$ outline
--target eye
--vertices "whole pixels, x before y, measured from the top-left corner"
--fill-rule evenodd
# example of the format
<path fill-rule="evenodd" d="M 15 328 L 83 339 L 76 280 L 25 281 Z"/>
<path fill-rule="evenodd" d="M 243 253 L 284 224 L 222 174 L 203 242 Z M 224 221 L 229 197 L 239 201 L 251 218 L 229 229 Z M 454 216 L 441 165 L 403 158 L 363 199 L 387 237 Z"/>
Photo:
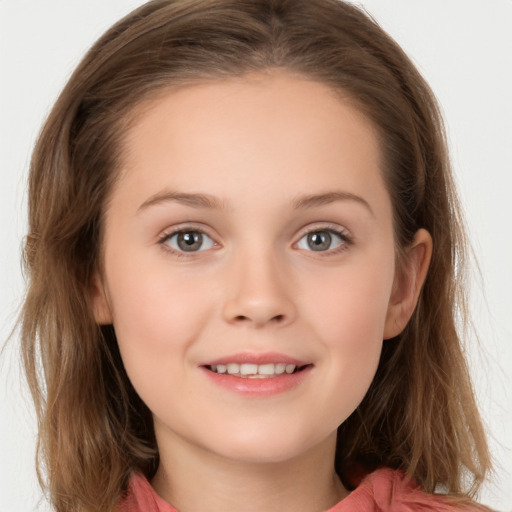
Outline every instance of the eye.
<path fill-rule="evenodd" d="M 318 230 L 309 232 L 302 237 L 297 244 L 298 249 L 308 250 L 318 252 L 322 252 L 334 250 L 349 242 L 347 236 L 340 232 L 325 229 L 323 230 Z"/>
<path fill-rule="evenodd" d="M 179 252 L 197 252 L 211 249 L 215 244 L 213 240 L 205 233 L 197 230 L 183 230 L 181 231 L 175 232 L 169 235 L 165 236 L 161 242 L 162 243 Z"/>

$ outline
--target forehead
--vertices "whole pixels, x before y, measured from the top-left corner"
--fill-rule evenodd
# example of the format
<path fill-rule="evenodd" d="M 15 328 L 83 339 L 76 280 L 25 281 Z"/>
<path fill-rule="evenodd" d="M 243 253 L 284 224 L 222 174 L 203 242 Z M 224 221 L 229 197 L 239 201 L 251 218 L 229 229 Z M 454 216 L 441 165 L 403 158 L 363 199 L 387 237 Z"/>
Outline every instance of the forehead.
<path fill-rule="evenodd" d="M 342 187 L 353 193 L 361 193 L 363 188 L 382 187 L 380 150 L 376 131 L 372 123 L 346 97 L 322 83 L 285 72 L 275 71 L 192 85 L 161 93 L 137 108 L 126 137 L 121 162 L 120 186 L 128 187 L 138 196 L 154 194 L 162 186 L 189 189 L 207 188 L 209 192 L 220 197 L 234 193 L 256 191 L 277 187 L 286 188 L 290 194 L 325 188 Z"/>

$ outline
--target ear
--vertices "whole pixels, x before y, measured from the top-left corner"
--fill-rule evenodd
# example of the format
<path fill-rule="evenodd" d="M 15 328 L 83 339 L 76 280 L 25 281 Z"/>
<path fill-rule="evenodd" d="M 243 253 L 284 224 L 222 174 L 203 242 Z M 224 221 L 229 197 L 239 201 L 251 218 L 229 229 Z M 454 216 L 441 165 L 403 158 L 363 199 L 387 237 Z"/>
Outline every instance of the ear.
<path fill-rule="evenodd" d="M 404 329 L 412 315 L 417 303 L 421 289 L 425 281 L 430 263 L 432 252 L 432 239 L 429 233 L 425 229 L 421 229 L 416 232 L 413 242 L 406 250 L 403 267 L 396 273 L 387 313 L 384 331 L 384 339 L 389 339 L 394 337 L 401 333 Z"/>
<path fill-rule="evenodd" d="M 98 272 L 96 272 L 93 277 L 92 282 L 92 290 L 93 312 L 95 320 L 99 325 L 107 325 L 113 323 L 112 314 L 104 284 L 102 279 Z"/>

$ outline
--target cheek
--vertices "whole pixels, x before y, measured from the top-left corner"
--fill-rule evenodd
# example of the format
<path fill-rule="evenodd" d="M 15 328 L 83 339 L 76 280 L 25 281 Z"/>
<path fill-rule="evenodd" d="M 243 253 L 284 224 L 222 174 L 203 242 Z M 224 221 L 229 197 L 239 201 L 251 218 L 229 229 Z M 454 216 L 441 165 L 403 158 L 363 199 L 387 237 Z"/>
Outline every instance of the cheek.
<path fill-rule="evenodd" d="M 328 343 L 336 346 L 340 343 L 359 345 L 371 344 L 377 341 L 382 342 L 387 311 L 392 288 L 394 268 L 393 258 L 389 257 L 386 261 L 373 265 L 352 266 L 344 268 L 322 280 L 324 285 L 321 289 L 313 286 L 314 276 L 312 276 L 311 283 L 305 285 L 316 292 L 305 295 L 308 305 L 304 308 L 309 311 L 310 322 L 315 324 L 323 333 L 322 337 Z M 317 275 L 317 285 L 320 280 Z"/>
<path fill-rule="evenodd" d="M 165 411 L 175 406 L 185 399 L 186 391 L 190 386 L 187 370 L 190 366 L 191 348 L 199 337 L 208 314 L 209 304 L 196 299 L 202 285 L 163 271 L 161 267 L 153 265 L 142 270 L 126 273 L 126 269 L 117 268 L 110 273 L 110 286 L 115 292 L 112 297 L 114 326 L 121 356 L 128 376 L 138 394 L 152 411 Z"/>
<path fill-rule="evenodd" d="M 127 371 L 145 372 L 152 365 L 173 365 L 183 360 L 186 347 L 191 344 L 203 327 L 210 306 L 208 301 L 198 301 L 198 294 L 201 295 L 201 282 L 191 282 L 186 277 L 173 274 L 165 263 L 138 265 L 131 262 L 125 263 L 121 257 L 111 259 L 115 264 L 110 267 L 108 287 L 113 314 L 114 325 L 120 349 Z M 205 289 L 203 296 L 208 297 Z"/>
<path fill-rule="evenodd" d="M 322 292 L 317 291 L 309 296 L 304 311 L 308 311 L 307 321 L 325 351 L 325 379 L 329 381 L 326 388 L 333 392 L 325 397 L 324 408 L 338 415 L 338 419 L 345 419 L 362 400 L 375 375 L 381 353 L 387 309 L 392 286 L 394 264 L 392 254 L 386 261 L 374 266 L 351 266 L 349 271 L 341 270 L 326 283 Z M 338 404 L 333 410 L 331 404 Z"/>

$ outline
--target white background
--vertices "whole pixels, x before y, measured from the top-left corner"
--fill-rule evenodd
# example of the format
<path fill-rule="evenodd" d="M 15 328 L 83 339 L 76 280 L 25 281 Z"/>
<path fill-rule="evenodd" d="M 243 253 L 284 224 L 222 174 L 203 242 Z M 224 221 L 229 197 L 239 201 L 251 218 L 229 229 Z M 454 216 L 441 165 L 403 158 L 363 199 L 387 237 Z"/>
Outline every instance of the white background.
<path fill-rule="evenodd" d="M 466 213 L 472 242 L 481 270 L 481 277 L 474 275 L 472 309 L 480 341 L 468 340 L 468 348 L 480 405 L 490 436 L 491 447 L 497 464 L 495 479 L 484 488 L 481 500 L 497 510 L 512 511 L 512 328 L 510 324 L 512 311 L 512 0 L 366 0 L 361 3 L 404 48 L 428 80 L 440 100 L 446 118 L 453 161 Z M 85 50 L 117 19 L 143 2 L 134 0 L 0 0 L 0 270 L 0 345 L 4 342 L 13 326 L 23 293 L 23 280 L 20 268 L 20 248 L 25 230 L 27 169 L 32 146 L 42 121 L 63 85 Z M 0 512 L 20 512 L 49 509 L 40 499 L 33 464 L 35 422 L 25 386 L 17 368 L 16 336 L 0 357 Z"/>

